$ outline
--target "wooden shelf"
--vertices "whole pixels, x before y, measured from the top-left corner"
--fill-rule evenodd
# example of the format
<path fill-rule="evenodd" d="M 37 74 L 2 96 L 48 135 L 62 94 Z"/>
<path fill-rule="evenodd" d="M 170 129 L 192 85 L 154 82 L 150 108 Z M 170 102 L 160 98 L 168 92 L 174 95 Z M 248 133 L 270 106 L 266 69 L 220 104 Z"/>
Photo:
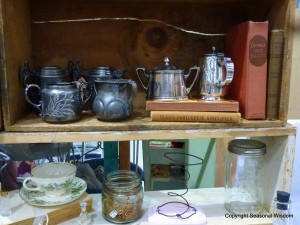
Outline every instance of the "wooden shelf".
<path fill-rule="evenodd" d="M 272 225 L 272 218 L 250 218 L 250 213 L 248 218 L 226 218 L 225 215 L 229 216 L 230 214 L 224 207 L 224 188 L 208 188 L 206 189 L 190 189 L 188 193 L 184 196 L 190 203 L 201 207 L 205 214 L 207 218 L 207 224 L 212 225 Z M 167 193 L 169 191 L 147 191 L 144 196 L 144 200 L 143 207 L 144 212 L 141 218 L 135 222 L 141 225 L 148 225 L 148 216 L 147 211 L 150 207 L 154 206 L 158 206 L 169 201 L 180 201 L 180 199 L 173 197 L 168 196 Z M 94 194 L 90 196 L 92 196 L 95 201 L 93 201 L 93 205 L 95 210 L 91 215 L 95 215 L 94 219 L 94 223 L 106 225 L 112 224 L 108 222 L 101 216 L 101 205 L 97 203 L 96 199 L 101 199 L 101 194 Z M 76 218 L 65 222 L 60 225 L 66 225 L 76 223 Z M 271 214 L 267 210 L 263 210 L 259 215 L 264 215 Z M 182 193 L 185 191 L 183 190 L 179 190 L 174 192 Z"/>
<path fill-rule="evenodd" d="M 1 87 L 3 130 L 7 132 L 86 132 L 137 131 L 203 129 L 209 129 L 281 127 L 287 123 L 287 106 L 289 95 L 290 69 L 291 41 L 291 28 L 294 2 L 289 0 L 279 0 L 275 1 L 267 0 L 256 1 L 242 0 L 191 0 L 185 1 L 181 0 L 169 1 L 147 0 L 146 2 L 138 0 L 114 1 L 72 1 L 48 1 L 26 0 L 22 1 L 12 0 L 1 0 L 0 33 L 3 40 L 0 44 L 3 61 L 1 76 Z M 107 123 L 101 122 L 91 115 L 84 115 L 82 119 L 75 123 L 60 125 L 49 125 L 32 113 L 33 109 L 26 101 L 24 97 L 24 89 L 20 82 L 19 75 L 20 69 L 25 60 L 30 60 L 33 69 L 43 66 L 56 65 L 65 68 L 69 60 L 76 62 L 81 61 L 86 71 L 96 66 L 111 66 L 115 68 L 123 67 L 128 69 L 123 78 L 135 80 L 138 85 L 137 102 L 134 109 L 142 109 L 145 104 L 145 93 L 136 75 L 136 67 L 143 67 L 150 70 L 160 65 L 165 56 L 171 57 L 172 63 L 178 68 L 187 70 L 191 67 L 198 64 L 201 56 L 210 52 L 212 46 L 216 47 L 220 52 L 224 52 L 224 35 L 228 27 L 246 20 L 260 21 L 269 20 L 270 29 L 286 29 L 286 36 L 285 57 L 283 65 L 279 121 L 249 121 L 243 120 L 241 124 L 177 123 L 152 123 L 147 116 L 139 114 L 134 115 L 132 119 L 125 122 L 115 123 Z M 197 85 L 194 86 L 190 94 L 198 94 Z M 224 12 L 224 3 L 227 8 Z"/>
<path fill-rule="evenodd" d="M 241 123 L 208 123 L 186 122 L 151 122 L 150 118 L 144 110 L 144 112 L 135 112 L 132 118 L 125 121 L 117 122 L 107 122 L 98 120 L 94 115 L 88 113 L 84 114 L 80 120 L 76 122 L 61 124 L 52 124 L 44 122 L 38 115 L 30 114 L 18 121 L 7 129 L 7 131 L 20 132 L 69 132 L 67 131 L 76 132 L 83 132 L 104 131 L 108 132 L 113 131 L 129 131 L 174 130 L 197 129 L 216 129 L 239 128 L 261 128 L 280 127 L 285 126 L 283 122 L 279 120 L 272 121 L 266 120 L 247 120 L 243 119 Z"/>
<path fill-rule="evenodd" d="M 211 124 L 209 128 L 205 129 L 201 129 L 198 124 L 190 124 L 193 125 L 198 126 L 198 128 L 187 128 L 182 125 L 181 129 L 178 127 L 180 124 L 170 124 L 177 129 L 145 129 L 135 130 L 139 126 L 127 125 L 128 130 L 117 131 L 119 130 L 111 131 L 106 130 L 98 131 L 42 131 L 13 132 L 4 132 L 0 133 L 0 143 L 41 143 L 64 142 L 78 142 L 85 141 L 89 142 L 96 141 L 116 141 L 139 140 L 147 140 L 151 139 L 156 140 L 182 139 L 205 138 L 226 138 L 244 136 L 252 137 L 269 136 L 294 136 L 296 132 L 296 128 L 288 124 L 282 127 L 244 128 L 239 127 L 235 128 L 229 127 L 218 128 L 217 126 L 213 128 L 214 124 Z M 163 127 L 163 124 L 157 124 L 158 127 Z M 109 123 L 105 125 L 108 127 L 112 124 Z M 115 126 L 120 126 L 119 123 Z"/>

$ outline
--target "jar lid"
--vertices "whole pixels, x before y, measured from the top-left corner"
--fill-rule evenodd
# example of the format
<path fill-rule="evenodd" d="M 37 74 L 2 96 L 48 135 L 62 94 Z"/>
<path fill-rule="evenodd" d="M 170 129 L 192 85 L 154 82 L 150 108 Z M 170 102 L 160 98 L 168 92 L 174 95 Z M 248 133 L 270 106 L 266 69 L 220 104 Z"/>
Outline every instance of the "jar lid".
<path fill-rule="evenodd" d="M 89 76 L 102 77 L 106 76 L 110 77 L 114 75 L 114 68 L 112 67 L 98 66 L 96 67 L 95 67 L 90 71 L 88 73 Z"/>
<path fill-rule="evenodd" d="M 47 66 L 43 67 L 40 67 L 37 73 L 38 76 L 41 77 L 62 77 L 67 76 L 66 70 L 62 69 L 60 66 Z"/>
<path fill-rule="evenodd" d="M 241 155 L 258 156 L 267 154 L 266 153 L 266 145 L 263 143 L 262 142 L 250 139 L 237 139 L 230 141 L 228 145 L 228 151 L 229 151 L 236 154 Z"/>

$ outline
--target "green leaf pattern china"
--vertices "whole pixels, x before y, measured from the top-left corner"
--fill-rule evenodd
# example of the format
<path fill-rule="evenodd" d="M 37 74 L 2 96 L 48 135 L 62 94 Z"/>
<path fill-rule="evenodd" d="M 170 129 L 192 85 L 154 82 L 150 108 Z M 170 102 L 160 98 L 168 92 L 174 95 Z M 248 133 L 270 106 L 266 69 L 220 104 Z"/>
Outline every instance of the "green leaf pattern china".
<path fill-rule="evenodd" d="M 52 206 L 61 205 L 66 203 L 71 202 L 76 199 L 83 195 L 87 188 L 87 185 L 85 181 L 80 178 L 76 177 L 74 178 L 75 179 L 69 180 L 62 185 L 62 188 L 67 188 L 66 193 L 60 196 L 54 198 L 45 195 L 44 192 L 36 191 L 27 191 L 26 189 L 22 188 L 21 187 L 20 194 L 19 192 L 21 198 L 26 202 L 31 205 L 40 206 Z M 54 187 L 50 187 L 48 188 L 52 188 Z"/>

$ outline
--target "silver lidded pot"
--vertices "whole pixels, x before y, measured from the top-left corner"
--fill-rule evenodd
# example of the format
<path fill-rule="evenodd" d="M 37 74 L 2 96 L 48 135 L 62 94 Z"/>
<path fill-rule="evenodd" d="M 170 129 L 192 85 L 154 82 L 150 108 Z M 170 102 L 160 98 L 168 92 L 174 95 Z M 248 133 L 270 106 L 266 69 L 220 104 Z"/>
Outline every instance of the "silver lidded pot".
<path fill-rule="evenodd" d="M 40 111 L 40 116 L 45 122 L 52 123 L 62 123 L 75 121 L 80 119 L 83 107 L 86 102 L 91 96 L 92 92 L 85 92 L 84 89 L 85 83 L 75 82 L 68 83 L 67 81 L 63 83 L 51 84 L 46 84 L 44 88 L 40 88 L 38 85 L 34 84 L 27 85 L 25 89 L 25 96 L 27 101 L 36 108 Z M 37 89 L 40 97 L 38 104 L 32 101 L 30 94 L 30 89 Z"/>
<path fill-rule="evenodd" d="M 114 67 L 104 66 L 98 66 L 94 67 L 90 70 L 84 70 L 81 64 L 82 63 L 78 63 L 75 68 L 74 71 L 73 76 L 73 80 L 79 80 L 80 78 L 81 77 L 85 79 L 85 80 L 93 85 L 95 80 L 100 80 L 117 79 L 121 79 L 123 75 L 126 70 L 125 68 L 114 69 Z"/>
<path fill-rule="evenodd" d="M 74 64 L 71 62 L 68 63 L 68 68 L 64 69 L 59 66 L 47 66 L 41 67 L 36 70 L 32 70 L 30 67 L 29 61 L 27 59 L 22 66 L 20 72 L 20 78 L 22 86 L 25 88 L 28 84 L 32 83 L 37 85 L 41 88 L 45 88 L 46 84 L 53 84 L 67 81 L 67 76 L 72 73 L 72 71 Z"/>
<path fill-rule="evenodd" d="M 196 66 L 189 68 L 189 73 L 185 74 L 184 70 L 179 69 L 169 64 L 169 58 L 166 57 L 162 66 L 157 67 L 151 71 L 146 72 L 145 68 L 136 68 L 137 75 L 147 95 L 146 98 L 148 100 L 168 100 L 166 101 L 175 100 L 188 100 L 188 95 L 190 91 L 198 77 L 200 72 L 200 68 Z M 191 74 L 192 70 L 196 71 L 195 77 L 189 87 L 187 87 L 186 82 L 188 78 Z M 141 74 L 147 79 L 147 86 L 143 81 Z"/>

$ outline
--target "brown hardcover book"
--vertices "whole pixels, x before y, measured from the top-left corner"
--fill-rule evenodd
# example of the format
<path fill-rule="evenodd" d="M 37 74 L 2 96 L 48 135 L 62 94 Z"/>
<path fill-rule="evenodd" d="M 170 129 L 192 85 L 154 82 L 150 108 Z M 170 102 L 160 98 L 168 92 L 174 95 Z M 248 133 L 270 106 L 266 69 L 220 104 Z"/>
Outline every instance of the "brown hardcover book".
<path fill-rule="evenodd" d="M 197 112 L 177 111 L 151 111 L 151 112 L 150 116 L 152 121 L 167 122 L 201 122 L 220 123 L 239 123 L 241 120 L 241 114 L 238 112 Z"/>
<path fill-rule="evenodd" d="M 146 111 L 159 111 L 157 110 L 164 111 L 191 111 L 200 112 L 204 111 L 209 112 L 209 111 L 214 112 L 238 112 L 239 110 L 239 103 L 238 101 L 230 100 L 224 100 L 208 101 L 200 99 L 189 99 L 191 100 L 169 101 L 164 101 L 150 100 L 146 101 Z"/>
<path fill-rule="evenodd" d="M 267 60 L 268 38 L 268 22 L 256 22 L 248 21 L 235 25 L 227 30 L 225 52 L 226 56 L 230 57 L 234 63 L 235 71 L 233 80 L 229 88 L 229 94 L 230 98 L 239 101 L 242 117 L 248 119 L 265 119 L 266 105 L 267 75 Z"/>
<path fill-rule="evenodd" d="M 278 119 L 279 117 L 280 92 L 281 86 L 282 69 L 284 49 L 284 31 L 275 29 L 271 31 L 269 35 L 269 48 L 268 65 L 268 69 L 267 92 L 267 99 L 266 114 L 266 118 L 271 120 Z"/>

